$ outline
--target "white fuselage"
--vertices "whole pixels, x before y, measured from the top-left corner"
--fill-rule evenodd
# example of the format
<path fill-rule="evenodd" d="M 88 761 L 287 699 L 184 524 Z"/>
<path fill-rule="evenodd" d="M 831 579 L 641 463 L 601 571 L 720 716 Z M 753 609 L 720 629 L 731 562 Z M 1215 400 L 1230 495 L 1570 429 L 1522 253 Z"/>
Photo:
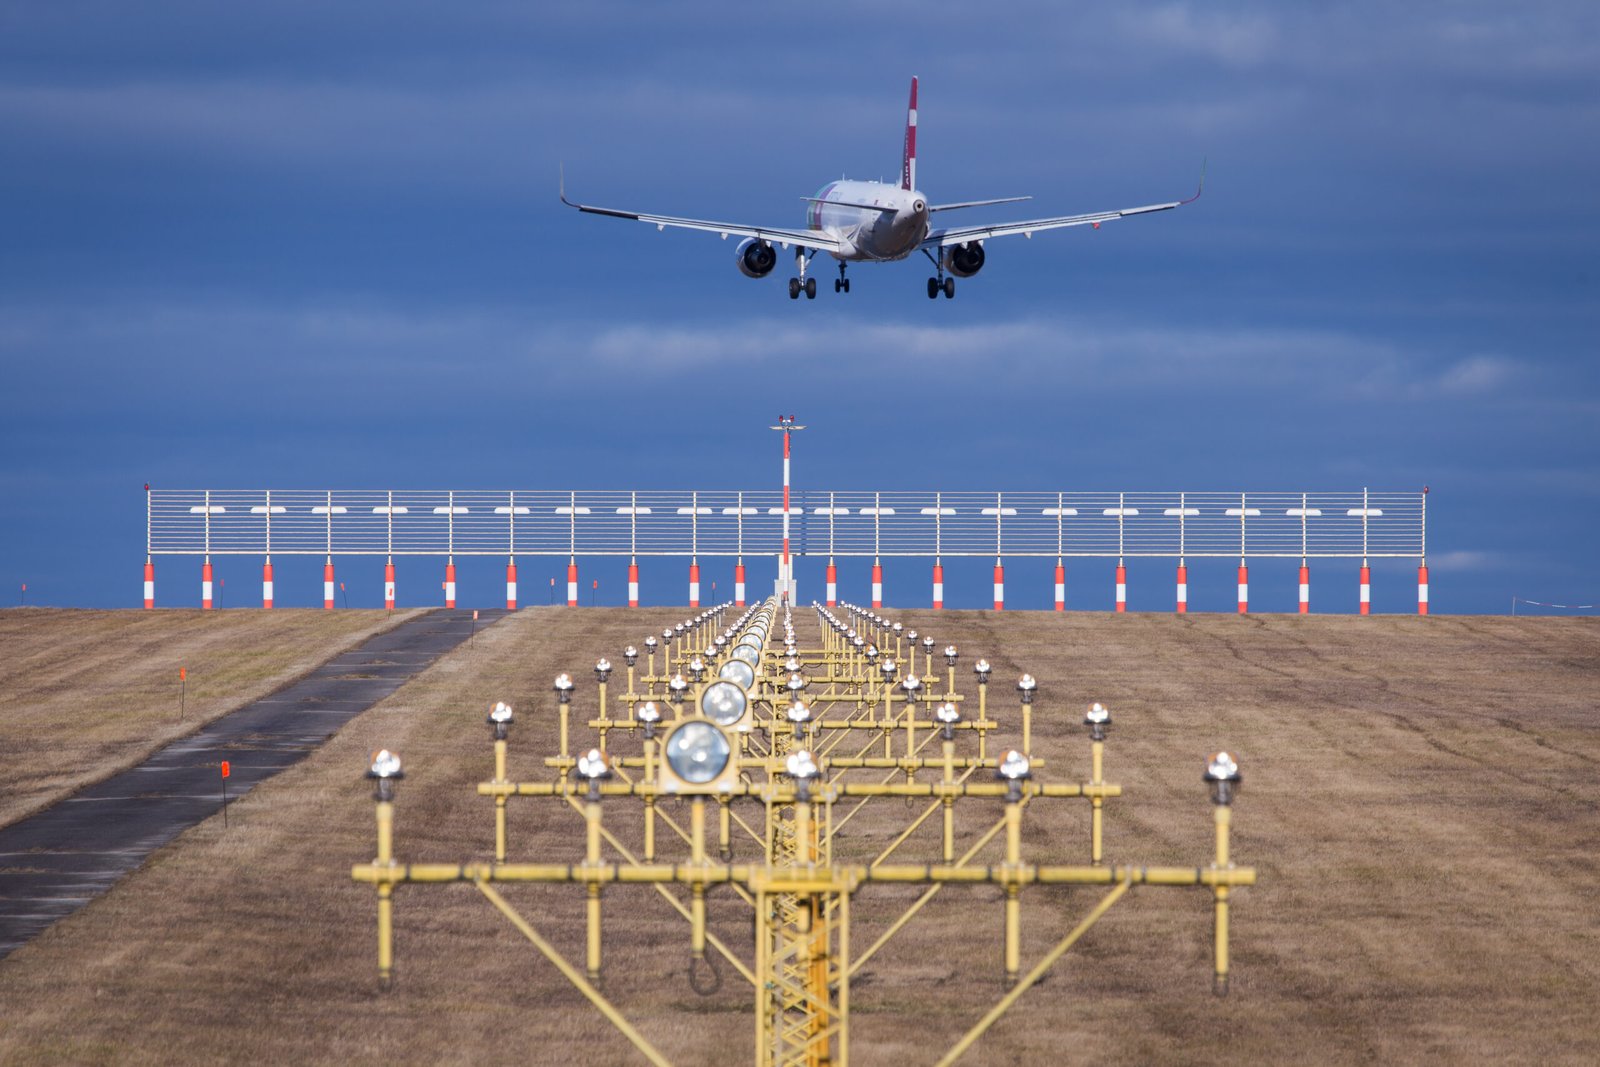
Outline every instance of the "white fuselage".
<path fill-rule="evenodd" d="M 842 261 L 894 261 L 904 259 L 915 251 L 929 233 L 929 213 L 926 199 L 920 192 L 881 182 L 840 180 L 824 186 L 808 206 L 806 214 L 807 229 L 825 233 L 839 241 L 842 249 L 830 254 Z"/>

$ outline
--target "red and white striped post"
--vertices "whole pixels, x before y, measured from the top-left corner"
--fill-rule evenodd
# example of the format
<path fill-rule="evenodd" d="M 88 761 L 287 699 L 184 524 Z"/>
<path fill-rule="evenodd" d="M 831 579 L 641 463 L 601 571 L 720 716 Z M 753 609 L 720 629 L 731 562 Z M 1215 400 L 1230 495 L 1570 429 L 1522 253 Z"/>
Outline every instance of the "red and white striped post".
<path fill-rule="evenodd" d="M 1121 613 L 1126 612 L 1127 586 L 1126 568 L 1123 561 L 1120 557 L 1115 572 L 1115 592 L 1116 598 L 1115 611 Z"/>
<path fill-rule="evenodd" d="M 384 576 L 385 586 L 384 590 L 385 610 L 390 611 L 395 610 L 396 603 L 395 588 L 395 570 L 391 556 L 386 559 Z"/>
<path fill-rule="evenodd" d="M 936 557 L 932 573 L 932 608 L 941 611 L 944 607 L 944 585 L 942 561 Z"/>
<path fill-rule="evenodd" d="M 273 567 L 269 556 L 265 560 L 263 568 L 262 585 L 262 606 L 265 611 L 273 608 L 274 594 Z"/>
<path fill-rule="evenodd" d="M 639 573 L 636 558 L 631 558 L 628 570 L 628 607 L 635 608 L 639 607 Z"/>
<path fill-rule="evenodd" d="M 574 557 L 569 557 L 569 565 L 567 569 L 567 607 L 579 607 L 578 578 L 578 568 Z"/>
<path fill-rule="evenodd" d="M 1371 584 L 1370 569 L 1367 559 L 1363 558 L 1362 564 L 1359 575 L 1360 586 L 1359 591 L 1359 613 L 1364 616 L 1370 613 Z"/>
<path fill-rule="evenodd" d="M 1418 615 L 1429 615 L 1429 586 L 1428 569 L 1426 563 L 1426 526 L 1427 516 L 1426 512 L 1429 489 L 1426 485 L 1422 492 L 1420 512 L 1420 532 L 1421 552 L 1418 571 Z"/>
<path fill-rule="evenodd" d="M 446 609 L 454 609 L 456 605 L 456 573 L 452 555 L 447 560 L 446 572 L 444 583 L 445 605 Z"/>
<path fill-rule="evenodd" d="M 1298 600 L 1298 610 L 1300 614 L 1309 614 L 1309 570 L 1306 559 L 1302 559 L 1302 563 L 1299 569 Z"/>
<path fill-rule="evenodd" d="M 335 606 L 335 570 L 331 555 L 328 555 L 325 560 L 323 579 L 324 603 L 324 610 L 333 610 Z"/>
<path fill-rule="evenodd" d="M 875 557 L 871 573 L 871 586 L 872 608 L 876 610 L 883 608 L 883 593 L 882 569 L 879 560 Z"/>
<path fill-rule="evenodd" d="M 830 557 L 826 570 L 825 578 L 826 582 L 826 607 L 837 607 L 837 574 L 834 560 Z"/>
<path fill-rule="evenodd" d="M 1176 602 L 1175 611 L 1179 614 L 1186 614 L 1188 593 L 1187 568 L 1184 560 L 1181 556 L 1177 566 L 1176 581 Z"/>
<path fill-rule="evenodd" d="M 736 561 L 735 574 L 735 607 L 746 607 L 746 571 L 741 557 Z"/>
<path fill-rule="evenodd" d="M 213 569 L 208 555 L 203 561 L 202 570 L 202 610 L 212 610 L 214 605 L 213 596 Z"/>
<path fill-rule="evenodd" d="M 153 562 L 153 558 L 147 555 L 143 573 L 143 600 L 144 608 L 148 610 L 153 609 L 155 605 L 155 574 Z"/>
<path fill-rule="evenodd" d="M 782 540 L 782 555 L 779 574 L 779 589 L 784 603 L 791 602 L 794 592 L 794 583 L 790 550 L 790 505 L 791 434 L 806 428 L 802 425 L 796 425 L 794 415 L 779 416 L 778 424 L 769 428 L 783 433 L 783 489 L 782 512 L 783 523 Z"/>
<path fill-rule="evenodd" d="M 1242 557 L 1238 571 L 1237 580 L 1237 586 L 1238 614 L 1248 614 L 1248 569 L 1245 561 Z"/>
<path fill-rule="evenodd" d="M 1004 610 L 1004 572 L 1003 561 L 997 557 L 993 577 L 993 609 L 998 612 Z"/>
<path fill-rule="evenodd" d="M 509 557 L 506 572 L 506 611 L 516 611 L 518 602 L 517 571 L 514 557 Z"/>
<path fill-rule="evenodd" d="M 1054 573 L 1054 588 L 1053 611 L 1065 611 L 1065 573 L 1063 560 L 1058 558 Z"/>
<path fill-rule="evenodd" d="M 697 559 L 692 558 L 689 570 L 689 608 L 696 608 L 700 607 L 700 574 Z"/>

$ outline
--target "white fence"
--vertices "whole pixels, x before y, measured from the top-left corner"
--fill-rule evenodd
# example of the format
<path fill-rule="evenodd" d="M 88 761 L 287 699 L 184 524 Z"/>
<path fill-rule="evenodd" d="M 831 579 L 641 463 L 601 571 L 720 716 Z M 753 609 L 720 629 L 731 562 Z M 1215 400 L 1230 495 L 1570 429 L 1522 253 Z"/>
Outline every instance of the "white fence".
<path fill-rule="evenodd" d="M 1426 493 L 1360 490 L 1341 492 L 837 492 L 795 491 L 791 503 L 791 552 L 810 557 L 1283 558 L 1426 558 Z M 775 555 L 781 551 L 783 508 L 779 491 L 211 490 L 151 489 L 147 494 L 147 555 L 152 556 L 629 556 L 733 557 Z"/>

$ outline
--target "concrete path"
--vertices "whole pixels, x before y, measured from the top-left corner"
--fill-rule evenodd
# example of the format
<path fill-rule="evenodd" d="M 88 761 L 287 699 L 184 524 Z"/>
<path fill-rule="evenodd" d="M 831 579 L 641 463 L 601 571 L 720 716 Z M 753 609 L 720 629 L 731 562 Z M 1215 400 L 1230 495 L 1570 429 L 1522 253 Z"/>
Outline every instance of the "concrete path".
<path fill-rule="evenodd" d="M 0 958 L 99 895 L 170 839 L 221 810 L 220 762 L 230 761 L 229 802 L 307 755 L 355 716 L 375 704 L 470 636 L 472 611 L 434 611 L 404 623 L 329 661 L 301 680 L 241 708 L 157 752 L 144 763 L 80 791 L 36 815 L 0 829 Z M 477 625 L 481 629 L 505 613 L 486 610 Z"/>

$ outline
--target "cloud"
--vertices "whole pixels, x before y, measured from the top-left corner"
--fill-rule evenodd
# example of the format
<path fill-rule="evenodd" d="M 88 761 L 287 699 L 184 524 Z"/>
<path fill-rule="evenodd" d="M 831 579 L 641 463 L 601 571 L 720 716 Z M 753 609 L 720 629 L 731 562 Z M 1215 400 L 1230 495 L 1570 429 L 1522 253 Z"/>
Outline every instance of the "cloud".
<path fill-rule="evenodd" d="M 1446 572 L 1462 572 L 1489 571 L 1502 567 L 1509 561 L 1502 553 L 1486 550 L 1452 550 L 1428 556 L 1428 564 L 1431 570 Z"/>
<path fill-rule="evenodd" d="M 1513 360 L 1487 355 L 1475 355 L 1453 364 L 1445 369 L 1438 379 L 1439 387 L 1447 392 L 1462 394 L 1483 393 L 1504 388 L 1513 382 L 1518 376 L 1519 367 Z"/>

